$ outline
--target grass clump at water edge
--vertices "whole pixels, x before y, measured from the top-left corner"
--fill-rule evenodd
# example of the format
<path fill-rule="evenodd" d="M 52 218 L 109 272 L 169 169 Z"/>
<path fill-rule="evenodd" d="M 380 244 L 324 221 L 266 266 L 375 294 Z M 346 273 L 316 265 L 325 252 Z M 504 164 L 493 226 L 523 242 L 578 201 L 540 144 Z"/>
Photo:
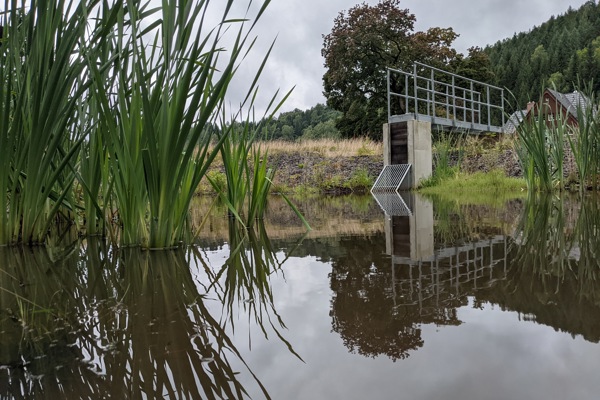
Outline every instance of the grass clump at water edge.
<path fill-rule="evenodd" d="M 421 194 L 457 199 L 462 203 L 477 203 L 494 204 L 499 201 L 503 202 L 509 199 L 526 197 L 527 191 L 527 185 L 524 179 L 508 177 L 500 170 L 493 170 L 489 172 L 478 172 L 471 174 L 463 173 L 456 171 L 452 174 L 444 177 L 438 180 L 435 185 L 422 186 L 418 189 Z"/>

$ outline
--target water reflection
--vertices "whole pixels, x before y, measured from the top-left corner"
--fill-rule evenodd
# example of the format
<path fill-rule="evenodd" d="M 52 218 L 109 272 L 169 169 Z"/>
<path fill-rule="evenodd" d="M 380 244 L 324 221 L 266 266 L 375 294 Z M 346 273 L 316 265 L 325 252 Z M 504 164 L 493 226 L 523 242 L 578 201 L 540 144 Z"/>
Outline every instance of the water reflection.
<path fill-rule="evenodd" d="M 223 307 L 223 330 L 229 324 L 233 332 L 234 322 L 241 313 L 252 319 L 268 339 L 268 333 L 264 326 L 269 326 L 280 340 L 285 343 L 290 352 L 302 359 L 294 350 L 292 345 L 285 339 L 280 330 L 287 327 L 275 308 L 273 294 L 271 288 L 271 278 L 279 274 L 283 275 L 282 266 L 287 257 L 280 260 L 270 241 L 263 223 L 259 222 L 251 229 L 247 229 L 239 224 L 236 220 L 228 217 L 229 235 L 229 256 L 222 266 L 215 271 L 199 257 L 203 267 L 207 274 L 210 282 L 206 292 L 214 292 Z M 301 241 L 288 252 L 292 253 Z"/>
<path fill-rule="evenodd" d="M 597 319 L 600 314 L 600 261 L 598 252 L 600 248 L 600 210 L 597 196 L 587 196 L 581 199 L 564 196 L 559 197 L 535 196 L 528 199 L 521 220 L 520 228 L 515 238 L 515 255 L 502 292 L 511 294 L 503 296 L 499 293 L 489 293 L 489 299 L 504 307 L 518 311 L 527 319 L 551 326 L 559 330 L 582 336 L 587 340 L 595 342 L 600 341 L 600 324 Z"/>
<path fill-rule="evenodd" d="M 341 335 L 346 346 L 353 352 L 373 357 L 380 355 L 386 355 L 394 360 L 406 358 L 412 352 L 424 345 L 421 326 L 425 324 L 434 324 L 438 326 L 462 324 L 457 315 L 457 309 L 468 304 L 468 298 L 481 289 L 486 288 L 505 278 L 507 267 L 507 254 L 508 238 L 500 233 L 483 238 L 480 234 L 465 236 L 466 229 L 462 229 L 461 240 L 455 240 L 451 246 L 445 240 L 434 244 L 434 226 L 449 226 L 443 222 L 439 223 L 440 213 L 434 218 L 433 203 L 421 196 L 405 193 L 401 202 L 408 206 L 409 213 L 399 207 L 388 207 L 393 199 L 379 200 L 385 213 L 385 240 L 374 238 L 370 244 L 360 240 L 349 241 L 346 256 L 332 261 L 331 289 L 335 292 L 332 304 L 332 328 Z M 444 208 L 442 217 L 452 215 Z M 461 224 L 454 224 L 460 230 Z"/>
<path fill-rule="evenodd" d="M 276 315 L 269 283 L 269 275 L 278 271 L 281 263 L 276 261 L 261 223 L 255 232 L 232 224 L 230 228 L 231 255 L 217 273 L 211 272 L 198 249 L 151 252 L 136 249 L 110 249 L 104 242 L 90 239 L 82 247 L 76 241 L 58 253 L 56 248 L 0 248 L 0 305 L 0 329 L 3 339 L 0 345 L 0 398 L 138 398 L 142 397 L 195 398 L 245 398 L 246 390 L 239 381 L 239 365 L 247 365 L 228 334 L 228 329 L 233 330 L 233 314 L 237 312 L 254 316 L 255 322 L 262 327 L 264 315 L 275 331 L 271 316 Z M 223 303 L 224 313 L 215 315 L 207 305 L 215 296 Z M 264 396 L 270 397 L 258 378 L 245 366 Z M 197 276 L 204 273 L 201 284 L 191 275 L 195 265 L 204 269 L 193 271 Z M 238 367 L 232 367 L 231 357 Z M 281 327 L 284 322 L 277 316 Z"/>
<path fill-rule="evenodd" d="M 200 246 L 160 253 L 108 248 L 102 241 L 56 243 L 48 248 L 0 248 L 0 398 L 104 398 L 108 397 L 241 398 L 307 398 L 352 398 L 364 398 L 372 389 L 357 390 L 353 382 L 378 382 L 377 393 L 397 393 L 400 386 L 415 394 L 420 371 L 427 368 L 443 388 L 443 377 L 463 388 L 470 382 L 496 382 L 498 376 L 515 378 L 511 362 L 524 364 L 520 349 L 527 348 L 535 363 L 551 371 L 562 358 L 549 366 L 543 364 L 549 348 L 535 348 L 539 332 L 562 352 L 558 330 L 594 342 L 600 341 L 600 304 L 598 296 L 600 202 L 594 196 L 584 199 L 536 196 L 492 207 L 410 197 L 402 200 L 411 213 L 384 216 L 376 202 L 358 202 L 355 209 L 337 198 L 337 205 L 322 199 L 300 205 L 316 229 L 303 239 L 290 215 L 272 203 L 273 219 L 249 232 L 223 216 L 208 216 L 208 232 L 197 240 Z M 478 355 L 486 345 L 491 349 L 484 357 L 504 360 L 488 375 L 473 370 L 486 363 Z M 446 397 L 430 391 L 419 398 L 471 398 L 459 390 Z M 522 391 L 504 398 L 532 398 Z M 454 375 L 446 365 L 455 363 L 461 366 Z M 385 385 L 374 377 L 392 377 Z M 538 327 L 533 338 L 522 334 Z"/>
<path fill-rule="evenodd" d="M 548 325 L 595 342 L 600 341 L 600 325 L 597 317 L 600 313 L 600 263 L 597 252 L 599 248 L 600 204 L 594 196 L 580 200 L 566 197 L 534 196 L 521 205 L 520 201 L 510 203 L 503 209 L 481 206 L 460 206 L 436 203 L 412 194 L 404 194 L 402 203 L 408 205 L 410 212 L 399 211 L 379 199 L 385 214 L 385 253 L 390 256 L 388 260 L 381 260 L 382 245 L 361 247 L 363 240 L 347 246 L 358 249 L 354 255 L 332 260 L 331 288 L 335 292 L 332 304 L 332 326 L 342 337 L 350 351 L 369 356 L 386 355 L 394 360 L 405 358 L 413 351 L 423 346 L 422 327 L 429 324 L 437 326 L 461 325 L 457 310 L 468 305 L 479 308 L 486 304 L 499 305 L 506 310 L 518 311 L 521 319 Z"/>

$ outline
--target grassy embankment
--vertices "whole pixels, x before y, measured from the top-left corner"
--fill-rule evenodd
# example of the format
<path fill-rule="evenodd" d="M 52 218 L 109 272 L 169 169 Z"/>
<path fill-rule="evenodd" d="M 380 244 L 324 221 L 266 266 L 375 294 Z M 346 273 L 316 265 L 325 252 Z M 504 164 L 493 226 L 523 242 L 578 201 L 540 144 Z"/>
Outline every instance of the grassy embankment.
<path fill-rule="evenodd" d="M 274 141 L 256 143 L 254 146 L 260 146 L 262 151 L 268 155 L 268 165 L 276 170 L 271 189 L 271 193 L 280 193 L 304 195 L 310 194 L 329 193 L 337 194 L 348 193 L 365 193 L 369 191 L 382 168 L 383 162 L 382 156 L 383 144 L 366 139 L 337 140 L 323 139 L 321 140 L 308 140 L 296 142 Z M 226 187 L 225 171 L 221 157 L 217 155 L 207 175 L 220 187 Z M 214 188 L 205 180 L 199 184 L 197 192 L 201 194 L 209 194 L 214 193 Z"/>
<path fill-rule="evenodd" d="M 434 163 L 433 176 L 420 184 L 419 192 L 426 195 L 450 198 L 461 203 L 504 204 L 507 200 L 526 196 L 527 185 L 524 179 L 520 177 L 520 168 L 515 152 L 515 136 L 507 136 L 499 138 L 493 136 L 485 137 L 465 136 L 444 136 L 435 142 L 433 151 Z"/>
<path fill-rule="evenodd" d="M 271 192 L 303 195 L 325 193 L 367 193 L 372 186 L 383 165 L 383 143 L 362 139 L 340 140 L 323 139 L 294 142 L 282 141 L 261 142 L 260 146 L 269 156 L 269 165 L 273 166 L 276 170 Z M 514 151 L 514 138 L 496 139 L 469 137 L 437 140 L 433 148 L 435 168 L 433 176 L 423 184 L 419 191 L 429 195 L 445 195 L 452 193 L 453 198 L 464 196 L 471 202 L 479 197 L 485 203 L 489 203 L 489 198 L 501 200 L 523 196 L 527 185 L 522 178 L 514 178 L 520 171 Z M 225 186 L 225 175 L 222 161 L 218 155 L 208 173 L 212 180 Z M 213 194 L 215 189 L 206 181 L 202 181 L 198 188 L 199 194 Z"/>

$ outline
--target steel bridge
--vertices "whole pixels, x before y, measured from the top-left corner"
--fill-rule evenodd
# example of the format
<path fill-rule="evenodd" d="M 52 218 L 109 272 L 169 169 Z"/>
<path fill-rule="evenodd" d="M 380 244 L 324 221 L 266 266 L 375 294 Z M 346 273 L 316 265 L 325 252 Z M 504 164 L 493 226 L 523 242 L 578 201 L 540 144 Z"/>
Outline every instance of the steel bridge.
<path fill-rule="evenodd" d="M 505 121 L 504 104 L 504 89 L 455 74 L 415 61 L 412 72 L 407 72 L 391 68 L 387 70 L 388 118 L 390 124 L 412 120 L 431 122 L 432 129 L 455 130 L 471 133 L 491 132 L 502 133 Z"/>

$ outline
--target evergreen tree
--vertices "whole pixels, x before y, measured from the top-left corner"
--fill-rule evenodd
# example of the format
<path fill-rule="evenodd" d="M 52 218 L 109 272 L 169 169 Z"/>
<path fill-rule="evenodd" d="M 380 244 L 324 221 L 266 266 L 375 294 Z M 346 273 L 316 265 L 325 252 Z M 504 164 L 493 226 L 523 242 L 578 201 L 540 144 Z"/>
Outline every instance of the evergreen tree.
<path fill-rule="evenodd" d="M 484 49 L 489 58 L 492 70 L 496 75 L 499 85 L 507 88 L 519 102 L 518 107 L 524 107 L 527 102 L 535 98 L 543 88 L 554 84 L 561 92 L 573 91 L 579 81 L 582 85 L 594 79 L 594 90 L 600 91 L 600 34 L 600 6 L 593 1 L 589 1 L 576 10 L 569 6 L 565 14 L 553 17 L 539 27 L 535 27 L 528 32 L 521 32 Z"/>

